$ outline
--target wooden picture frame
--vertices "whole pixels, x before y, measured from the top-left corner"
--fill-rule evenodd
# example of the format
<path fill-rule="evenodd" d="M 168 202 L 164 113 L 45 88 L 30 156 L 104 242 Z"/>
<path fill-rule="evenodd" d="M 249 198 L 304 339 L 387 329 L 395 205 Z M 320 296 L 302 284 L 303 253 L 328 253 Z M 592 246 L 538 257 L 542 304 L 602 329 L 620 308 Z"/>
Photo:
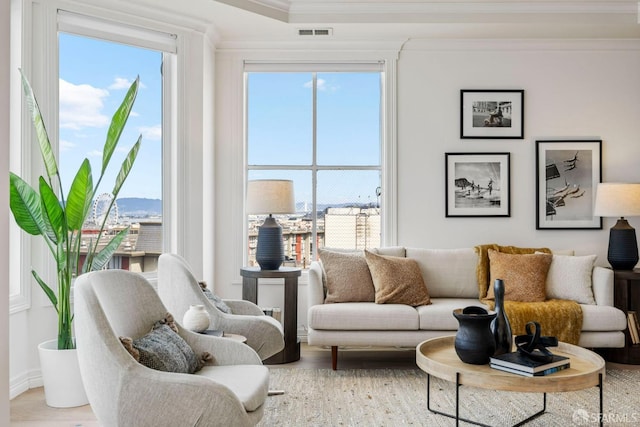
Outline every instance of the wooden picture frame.
<path fill-rule="evenodd" d="M 602 170 L 602 140 L 538 140 L 536 144 L 536 229 L 602 229 L 602 218 L 593 215 L 597 184 L 601 182 Z"/>
<path fill-rule="evenodd" d="M 506 152 L 499 153 L 445 153 L 445 168 L 446 182 L 445 195 L 446 217 L 510 217 L 510 153 Z"/>
<path fill-rule="evenodd" d="M 524 139 L 524 90 L 495 90 L 463 89 L 460 93 L 460 110 L 461 118 L 460 139 Z"/>

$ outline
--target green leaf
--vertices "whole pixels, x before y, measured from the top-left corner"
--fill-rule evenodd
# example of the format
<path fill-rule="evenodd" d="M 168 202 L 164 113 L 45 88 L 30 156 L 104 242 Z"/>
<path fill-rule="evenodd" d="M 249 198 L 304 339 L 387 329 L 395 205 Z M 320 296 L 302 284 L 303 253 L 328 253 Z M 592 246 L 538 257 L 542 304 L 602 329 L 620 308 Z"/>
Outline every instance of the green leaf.
<path fill-rule="evenodd" d="M 100 270 L 106 265 L 118 248 L 124 239 L 127 235 L 129 231 L 129 227 L 125 228 L 127 229 L 122 230 L 114 237 L 110 241 L 99 253 L 95 255 L 90 266 L 87 262 L 84 267 L 89 271 L 93 271 Z"/>
<path fill-rule="evenodd" d="M 52 289 L 42 280 L 35 270 L 31 270 L 32 274 L 36 281 L 48 297 L 51 302 L 56 310 L 57 312 L 58 310 L 58 301 L 56 296 Z"/>
<path fill-rule="evenodd" d="M 93 184 L 91 168 L 89 160 L 85 159 L 82 164 L 75 177 L 70 188 L 65 209 L 66 210 L 68 229 L 70 231 L 81 230 L 86 219 L 92 202 L 93 192 Z"/>
<path fill-rule="evenodd" d="M 139 75 L 134 82 L 133 82 L 120 106 L 114 114 L 108 132 L 103 151 L 103 158 L 101 175 L 104 174 L 107 167 L 128 119 L 135 100 L 137 95 L 139 80 Z"/>
<path fill-rule="evenodd" d="M 142 136 L 140 135 L 137 141 L 131 149 L 122 164 L 119 172 L 117 176 L 113 191 L 112 192 L 114 199 L 115 199 L 129 174 L 137 157 L 137 154 L 139 150 Z"/>
<path fill-rule="evenodd" d="M 47 230 L 50 240 L 55 244 L 65 239 L 66 230 L 64 212 L 60 202 L 53 190 L 48 183 L 42 176 L 39 179 L 41 198 L 45 223 L 48 225 Z"/>
<path fill-rule="evenodd" d="M 39 107 L 31 86 L 21 70 L 20 70 L 23 89 L 24 90 L 26 103 L 34 126 L 41 153 L 45 166 L 47 174 L 50 179 L 54 176 L 58 174 L 58 169 L 56 161 L 49 139 Z"/>
<path fill-rule="evenodd" d="M 10 209 L 18 226 L 26 232 L 32 235 L 41 235 L 45 233 L 46 227 L 43 217 L 40 195 L 27 183 L 14 173 L 10 172 Z"/>

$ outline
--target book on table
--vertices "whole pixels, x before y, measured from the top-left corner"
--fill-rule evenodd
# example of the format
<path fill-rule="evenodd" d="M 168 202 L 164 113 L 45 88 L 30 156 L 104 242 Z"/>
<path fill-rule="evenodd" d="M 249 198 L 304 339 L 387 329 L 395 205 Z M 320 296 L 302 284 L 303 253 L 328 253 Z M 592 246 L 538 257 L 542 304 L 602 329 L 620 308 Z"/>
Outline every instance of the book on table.
<path fill-rule="evenodd" d="M 493 356 L 489 359 L 491 364 L 519 370 L 520 371 L 531 373 L 535 373 L 560 366 L 569 365 L 570 361 L 568 357 L 553 354 L 551 362 L 544 362 L 532 359 L 516 351 L 517 352 L 506 353 L 499 355 Z"/>
<path fill-rule="evenodd" d="M 552 374 L 570 367 L 570 363 L 550 368 L 540 371 L 534 373 L 532 372 L 528 372 L 504 366 L 494 364 L 490 364 L 490 367 L 499 370 L 516 374 L 526 376 L 532 377 L 537 376 L 544 376 Z"/>
<path fill-rule="evenodd" d="M 639 344 L 640 342 L 638 319 L 635 311 L 628 311 L 627 315 L 628 317 L 628 329 L 632 344 Z"/>

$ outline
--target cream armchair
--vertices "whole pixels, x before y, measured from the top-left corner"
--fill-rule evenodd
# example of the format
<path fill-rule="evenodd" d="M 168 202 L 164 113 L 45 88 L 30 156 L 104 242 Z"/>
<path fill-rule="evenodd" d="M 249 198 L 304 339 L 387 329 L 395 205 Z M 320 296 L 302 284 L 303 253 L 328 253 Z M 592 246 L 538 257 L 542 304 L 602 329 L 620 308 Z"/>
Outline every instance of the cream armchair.
<path fill-rule="evenodd" d="M 204 293 L 198 281 L 194 276 L 185 260 L 181 256 L 169 253 L 160 255 L 158 263 L 158 294 L 171 313 L 178 319 L 182 318 L 192 304 L 203 304 L 210 315 L 210 329 L 221 330 L 226 333 L 240 334 L 247 338 L 247 344 L 257 352 L 261 359 L 265 360 L 282 350 L 284 346 L 283 328 L 279 322 L 270 316 L 266 316 L 258 306 L 248 301 L 242 300 L 223 300 L 230 309 L 232 314 L 221 312 Z"/>
<path fill-rule="evenodd" d="M 85 389 L 92 408 L 100 424 L 106 427 L 117 426 L 153 427 L 166 426 L 254 426 L 262 418 L 264 403 L 268 393 L 269 372 L 256 353 L 249 347 L 237 341 L 192 333 L 177 324 L 179 334 L 198 355 L 208 351 L 213 357 L 214 366 L 205 366 L 194 374 L 171 373 L 150 369 L 137 362 L 125 349 L 118 337 L 124 336 L 136 339 L 148 333 L 155 322 L 164 318 L 167 311 L 154 289 L 141 275 L 121 270 L 104 270 L 85 274 L 77 278 L 75 285 L 75 326 L 79 363 Z"/>

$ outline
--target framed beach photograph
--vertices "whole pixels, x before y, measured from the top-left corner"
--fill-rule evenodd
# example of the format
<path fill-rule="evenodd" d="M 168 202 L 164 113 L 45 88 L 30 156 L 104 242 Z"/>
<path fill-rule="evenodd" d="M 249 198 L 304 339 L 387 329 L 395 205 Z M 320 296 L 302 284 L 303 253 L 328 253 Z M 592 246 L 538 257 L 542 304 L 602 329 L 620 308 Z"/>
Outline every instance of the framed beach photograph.
<path fill-rule="evenodd" d="M 593 213 L 597 184 L 601 182 L 602 156 L 602 140 L 538 140 L 536 144 L 536 229 L 602 229 L 602 218 L 594 216 Z"/>
<path fill-rule="evenodd" d="M 486 90 L 464 89 L 460 91 L 461 101 L 461 117 L 460 138 L 465 139 L 524 139 L 524 90 Z"/>
<path fill-rule="evenodd" d="M 446 217 L 510 217 L 510 153 L 445 153 L 446 195 Z"/>

